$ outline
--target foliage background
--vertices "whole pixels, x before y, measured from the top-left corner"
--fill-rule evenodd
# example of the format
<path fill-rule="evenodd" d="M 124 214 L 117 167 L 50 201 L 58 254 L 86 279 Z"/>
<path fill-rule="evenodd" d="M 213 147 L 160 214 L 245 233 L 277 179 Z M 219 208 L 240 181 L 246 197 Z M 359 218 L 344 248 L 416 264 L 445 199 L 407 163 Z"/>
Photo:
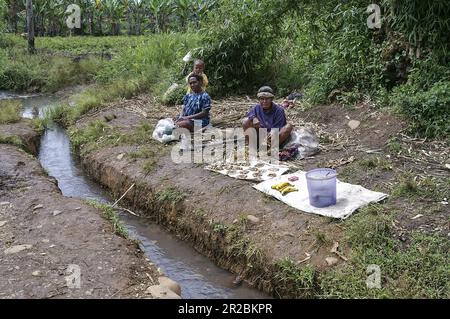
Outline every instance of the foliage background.
<path fill-rule="evenodd" d="M 206 61 L 206 71 L 211 83 L 208 91 L 215 97 L 237 94 L 253 94 L 260 85 L 272 85 L 280 96 L 285 96 L 293 91 L 301 91 L 310 105 L 336 102 L 351 105 L 364 100 L 377 107 L 390 107 L 412 120 L 411 132 L 422 136 L 447 138 L 449 133 L 450 67 L 450 2 L 446 0 L 379 0 L 383 23 L 380 29 L 368 29 L 366 22 L 369 15 L 366 11 L 368 3 L 362 0 L 329 0 L 320 2 L 307 0 L 133 0 L 65 1 L 34 0 L 38 52 L 45 58 L 28 58 L 25 52 L 25 42 L 17 37 L 0 35 L 0 60 L 3 66 L 0 72 L 0 89 L 55 91 L 62 85 L 69 85 L 87 81 L 105 83 L 134 78 L 156 94 L 163 94 L 163 87 L 177 81 L 181 84 L 190 67 L 179 60 L 189 50 Z M 0 30 L 16 33 L 25 32 L 24 1 L 0 0 Z M 72 33 L 65 25 L 65 8 L 72 2 L 79 4 L 83 11 L 82 29 Z M 84 59 L 84 64 L 73 65 L 71 60 L 75 55 L 94 54 L 90 59 Z M 149 83 L 147 74 L 157 74 L 161 83 Z M 111 62 L 103 61 L 104 53 L 113 58 Z M 80 37 L 63 38 L 71 33 Z M 112 35 L 108 37 L 90 37 Z"/>

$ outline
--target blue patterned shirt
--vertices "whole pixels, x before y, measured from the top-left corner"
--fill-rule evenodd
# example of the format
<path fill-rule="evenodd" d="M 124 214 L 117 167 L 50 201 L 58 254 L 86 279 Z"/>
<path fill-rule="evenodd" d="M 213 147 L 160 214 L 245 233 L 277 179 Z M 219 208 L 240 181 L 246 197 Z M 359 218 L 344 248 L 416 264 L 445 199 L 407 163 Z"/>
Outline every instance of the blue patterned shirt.
<path fill-rule="evenodd" d="M 203 111 L 208 111 L 207 116 L 196 120 L 202 120 L 202 126 L 207 126 L 210 121 L 210 117 L 209 112 L 211 108 L 211 99 L 208 93 L 204 92 L 198 93 L 189 93 L 184 96 L 183 100 L 184 108 L 183 106 L 182 116 L 189 116 L 197 114 Z"/>

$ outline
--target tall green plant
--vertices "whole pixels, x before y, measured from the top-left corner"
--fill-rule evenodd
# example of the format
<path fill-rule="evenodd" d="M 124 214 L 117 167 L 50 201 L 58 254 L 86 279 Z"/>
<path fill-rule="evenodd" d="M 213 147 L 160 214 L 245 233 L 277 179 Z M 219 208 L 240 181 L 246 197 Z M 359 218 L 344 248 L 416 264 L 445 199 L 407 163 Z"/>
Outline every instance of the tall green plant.
<path fill-rule="evenodd" d="M 260 1 L 248 0 L 222 0 L 218 8 L 209 14 L 209 23 L 201 30 L 204 35 L 204 46 L 196 53 L 207 61 L 207 69 L 213 71 L 209 75 L 217 93 L 226 93 L 250 87 L 255 84 L 259 85 L 266 80 L 264 74 L 274 55 L 274 45 L 277 38 L 280 34 L 280 25 L 286 12 L 293 9 L 298 8 L 299 2 L 291 0 L 285 1 L 276 1 L 264 0 Z"/>
<path fill-rule="evenodd" d="M 6 31 L 6 22 L 7 8 L 6 3 L 4 0 L 0 0 L 0 33 L 2 33 Z"/>
<path fill-rule="evenodd" d="M 418 57 L 424 51 L 431 50 L 443 60 L 449 61 L 450 47 L 450 2 L 446 0 L 435 0 L 431 1 L 415 0 L 384 0 L 383 4 L 385 8 L 385 21 L 389 24 L 392 29 L 400 31 L 406 35 L 410 44 L 418 50 Z"/>

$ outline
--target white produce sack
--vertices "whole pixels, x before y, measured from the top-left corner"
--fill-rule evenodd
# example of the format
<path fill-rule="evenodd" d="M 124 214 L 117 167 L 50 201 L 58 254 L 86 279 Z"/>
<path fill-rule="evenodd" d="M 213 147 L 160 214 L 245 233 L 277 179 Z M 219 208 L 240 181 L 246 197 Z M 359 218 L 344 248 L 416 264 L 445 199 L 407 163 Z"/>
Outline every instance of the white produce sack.
<path fill-rule="evenodd" d="M 174 121 L 170 118 L 165 118 L 167 119 L 162 119 L 158 122 L 152 135 L 153 138 L 158 141 L 162 143 L 167 143 L 172 141 L 177 140 L 173 134 L 174 129 L 175 125 Z"/>

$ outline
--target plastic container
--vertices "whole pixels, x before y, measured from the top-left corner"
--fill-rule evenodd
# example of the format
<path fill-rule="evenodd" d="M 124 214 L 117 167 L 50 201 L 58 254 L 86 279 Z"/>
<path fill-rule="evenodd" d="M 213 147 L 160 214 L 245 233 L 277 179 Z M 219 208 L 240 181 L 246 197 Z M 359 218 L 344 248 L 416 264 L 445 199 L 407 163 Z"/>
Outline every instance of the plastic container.
<path fill-rule="evenodd" d="M 337 174 L 335 170 L 324 168 L 318 168 L 310 171 L 306 173 L 307 186 L 309 195 L 309 200 L 311 205 L 315 207 L 321 208 L 330 206 L 336 204 L 336 178 Z"/>

